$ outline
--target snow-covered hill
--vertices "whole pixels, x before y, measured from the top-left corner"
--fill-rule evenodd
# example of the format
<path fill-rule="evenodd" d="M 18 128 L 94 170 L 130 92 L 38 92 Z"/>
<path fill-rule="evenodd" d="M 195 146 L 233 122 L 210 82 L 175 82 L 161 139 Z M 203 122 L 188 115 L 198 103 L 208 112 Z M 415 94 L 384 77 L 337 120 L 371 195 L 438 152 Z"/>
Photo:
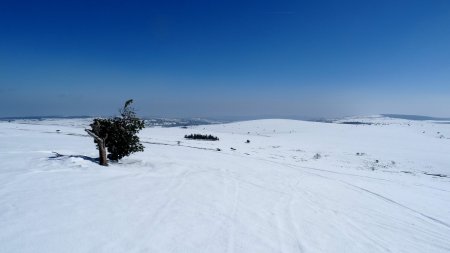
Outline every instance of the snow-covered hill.
<path fill-rule="evenodd" d="M 140 135 L 147 149 L 108 167 L 97 166 L 94 159 L 98 155 L 92 140 L 84 134 L 83 127 L 90 123 L 84 119 L 56 120 L 34 122 L 0 122 L 0 252 L 278 252 L 450 252 L 450 124 L 433 121 L 418 121 L 373 116 L 347 119 L 329 123 L 288 120 L 261 120 L 181 128 L 145 128 Z M 191 133 L 206 133 L 220 137 L 218 142 L 186 140 L 182 136 Z"/>

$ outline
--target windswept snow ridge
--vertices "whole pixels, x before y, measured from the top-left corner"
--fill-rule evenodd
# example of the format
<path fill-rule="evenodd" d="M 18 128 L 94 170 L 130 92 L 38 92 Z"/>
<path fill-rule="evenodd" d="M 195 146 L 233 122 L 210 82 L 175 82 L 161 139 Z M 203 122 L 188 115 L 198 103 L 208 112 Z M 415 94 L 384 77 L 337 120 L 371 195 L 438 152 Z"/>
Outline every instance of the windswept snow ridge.
<path fill-rule="evenodd" d="M 106 168 L 96 164 L 97 152 L 91 138 L 85 135 L 83 128 L 87 124 L 86 119 L 54 120 L 34 122 L 0 122 L 0 252 L 277 252 L 450 252 L 450 124 L 442 124 L 432 120 L 417 121 L 376 116 L 347 118 L 331 123 L 310 122 L 291 120 L 261 120 L 180 128 L 146 128 L 140 134 L 146 149 Z M 220 141 L 210 142 L 183 139 L 184 135 L 193 133 L 210 134 L 219 137 Z"/>

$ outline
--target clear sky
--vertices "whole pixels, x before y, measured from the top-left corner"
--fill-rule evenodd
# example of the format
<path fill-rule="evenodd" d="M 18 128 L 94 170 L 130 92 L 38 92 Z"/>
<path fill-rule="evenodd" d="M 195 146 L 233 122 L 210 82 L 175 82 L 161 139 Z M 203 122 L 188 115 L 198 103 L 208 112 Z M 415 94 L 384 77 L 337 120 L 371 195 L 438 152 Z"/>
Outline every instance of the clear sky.
<path fill-rule="evenodd" d="M 0 116 L 75 115 L 113 115 L 126 99 L 133 98 L 141 116 L 192 117 L 327 117 L 361 114 L 392 113 L 450 116 L 450 1 L 446 0 L 296 1 L 104 1 L 38 1 L 0 0 Z"/>

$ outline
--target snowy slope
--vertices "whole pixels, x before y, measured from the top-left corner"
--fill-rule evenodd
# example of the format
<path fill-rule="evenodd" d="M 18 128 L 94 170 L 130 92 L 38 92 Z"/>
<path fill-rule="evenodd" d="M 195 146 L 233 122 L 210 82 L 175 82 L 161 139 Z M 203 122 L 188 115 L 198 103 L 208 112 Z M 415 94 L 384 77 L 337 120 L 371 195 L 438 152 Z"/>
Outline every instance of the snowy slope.
<path fill-rule="evenodd" d="M 373 124 L 365 125 L 308 122 L 289 120 L 262 120 L 183 128 L 146 128 L 140 134 L 147 151 L 136 154 L 108 167 L 97 166 L 94 159 L 98 155 L 92 140 L 84 134 L 83 127 L 90 122 L 84 120 L 24 122 L 0 122 L 0 252 L 283 252 L 450 252 L 450 125 L 429 121 L 413 121 L 373 116 L 350 119 Z M 183 136 L 192 133 L 205 133 L 219 136 L 220 142 L 185 140 Z"/>

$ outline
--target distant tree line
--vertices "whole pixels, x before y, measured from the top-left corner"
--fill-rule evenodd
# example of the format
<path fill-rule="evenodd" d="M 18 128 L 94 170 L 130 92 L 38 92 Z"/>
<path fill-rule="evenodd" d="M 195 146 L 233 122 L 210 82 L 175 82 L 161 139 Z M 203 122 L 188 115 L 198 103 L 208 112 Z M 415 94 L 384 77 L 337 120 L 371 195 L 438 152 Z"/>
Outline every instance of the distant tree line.
<path fill-rule="evenodd" d="M 188 139 L 203 140 L 218 141 L 219 139 L 218 137 L 210 135 L 195 134 L 191 134 L 189 135 L 185 135 L 185 138 Z"/>

